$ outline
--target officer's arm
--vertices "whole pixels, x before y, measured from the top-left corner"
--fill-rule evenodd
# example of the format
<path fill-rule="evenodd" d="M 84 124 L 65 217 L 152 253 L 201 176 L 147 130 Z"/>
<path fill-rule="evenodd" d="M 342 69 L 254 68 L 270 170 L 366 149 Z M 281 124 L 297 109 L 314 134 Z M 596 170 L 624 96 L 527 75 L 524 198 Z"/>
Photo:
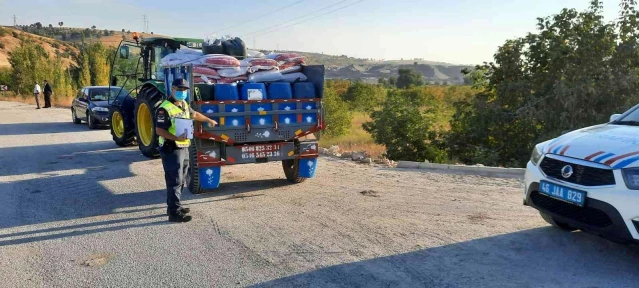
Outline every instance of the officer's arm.
<path fill-rule="evenodd" d="M 206 122 L 215 122 L 217 125 L 217 123 L 206 116 L 198 112 L 191 110 L 192 119 L 197 120 L 195 121 Z"/>

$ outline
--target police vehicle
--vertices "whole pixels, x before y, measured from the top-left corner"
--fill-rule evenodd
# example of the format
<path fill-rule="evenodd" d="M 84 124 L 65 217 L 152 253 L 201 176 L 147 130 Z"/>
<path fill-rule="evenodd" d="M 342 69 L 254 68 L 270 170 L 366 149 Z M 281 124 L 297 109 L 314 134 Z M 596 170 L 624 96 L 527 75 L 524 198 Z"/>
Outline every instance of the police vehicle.
<path fill-rule="evenodd" d="M 610 117 L 610 122 L 569 132 L 559 137 L 536 145 L 532 152 L 531 158 L 527 165 L 525 176 L 524 204 L 539 210 L 543 219 L 555 227 L 570 231 L 579 230 L 601 236 L 615 242 L 639 242 L 639 104 L 623 114 L 615 114 Z"/>

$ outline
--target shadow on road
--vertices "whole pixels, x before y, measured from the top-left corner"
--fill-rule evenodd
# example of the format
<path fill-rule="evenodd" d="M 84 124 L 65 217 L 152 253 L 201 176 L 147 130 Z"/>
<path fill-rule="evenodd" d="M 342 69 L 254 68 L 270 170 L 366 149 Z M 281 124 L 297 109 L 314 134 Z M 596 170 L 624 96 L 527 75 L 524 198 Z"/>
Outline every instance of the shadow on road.
<path fill-rule="evenodd" d="M 73 124 L 70 119 L 69 122 L 54 122 L 32 123 L 22 123 L 0 124 L 0 136 L 19 135 L 42 134 L 62 133 L 81 132 L 85 132 L 90 131 L 86 124 Z"/>
<path fill-rule="evenodd" d="M 36 173 L 43 173 L 74 169 L 84 169 L 92 167 L 101 167 L 113 165 L 113 163 L 130 163 L 148 160 L 140 152 L 136 147 L 120 148 L 111 141 L 98 141 L 96 142 L 88 142 L 14 147 L 0 148 L 0 162 L 5 165 L 0 165 L 0 176 L 11 176 Z"/>
<path fill-rule="evenodd" d="M 581 232 L 569 233 L 546 227 L 480 239 L 401 254 L 328 267 L 255 285 L 252 287 L 636 287 L 639 282 L 639 275 L 636 271 L 639 260 L 639 246 L 622 246 Z"/>
<path fill-rule="evenodd" d="M 4 206 L 0 211 L 0 230 L 24 226 L 74 220 L 80 221 L 67 226 L 62 223 L 55 223 L 52 229 L 49 225 L 15 233 L 0 234 L 0 246 L 17 244 L 108 231 L 144 226 L 149 224 L 129 224 L 137 218 L 99 222 L 94 223 L 92 217 L 117 214 L 156 211 L 165 217 L 166 189 L 129 192 L 146 184 L 144 177 L 130 178 L 136 176 L 132 171 L 131 165 L 137 162 L 154 161 L 156 165 L 161 165 L 161 161 L 148 159 L 135 147 L 119 148 L 112 141 L 93 142 L 0 148 L 0 162 L 12 164 L 0 168 L 0 202 Z M 265 194 L 241 196 L 242 193 L 253 192 L 289 184 L 287 181 L 266 179 L 264 180 L 224 183 L 218 191 L 194 196 L 185 188 L 182 199 L 197 204 L 251 197 L 258 197 Z M 114 226 L 109 228 L 86 229 L 92 226 Z M 163 175 L 157 175 L 157 179 L 161 179 L 164 187 Z M 118 187 L 117 191 L 107 187 Z M 162 169 L 157 169 L 158 173 L 162 173 Z M 160 222 L 166 222 L 164 218 Z"/>

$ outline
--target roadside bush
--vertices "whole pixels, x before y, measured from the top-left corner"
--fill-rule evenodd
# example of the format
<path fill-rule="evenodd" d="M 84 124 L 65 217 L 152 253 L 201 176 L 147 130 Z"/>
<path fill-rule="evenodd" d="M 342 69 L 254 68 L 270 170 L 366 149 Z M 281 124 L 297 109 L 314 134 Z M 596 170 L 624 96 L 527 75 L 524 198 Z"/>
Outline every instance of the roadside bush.
<path fill-rule="evenodd" d="M 372 122 L 364 123 L 363 128 L 373 136 L 375 143 L 383 145 L 387 148 L 386 157 L 396 161 L 400 160 L 421 161 L 428 160 L 432 162 L 445 162 L 447 159 L 446 151 L 439 149 L 438 131 L 434 129 L 434 125 L 436 116 L 435 109 L 431 107 L 420 107 L 416 105 L 414 100 L 400 91 L 392 91 L 388 96 L 381 110 L 372 112 L 371 115 Z"/>
<path fill-rule="evenodd" d="M 343 135 L 347 133 L 351 125 L 352 119 L 352 115 L 346 102 L 341 99 L 334 89 L 333 89 L 327 85 L 324 95 L 323 102 L 325 109 L 326 117 L 325 121 L 327 126 L 325 132 L 326 136 L 335 137 Z"/>
<path fill-rule="evenodd" d="M 350 105 L 351 110 L 356 111 L 366 112 L 371 111 L 379 107 L 383 101 L 386 96 L 386 89 L 379 85 L 366 84 L 359 81 L 357 81 L 350 86 L 345 93 L 342 98 Z"/>
<path fill-rule="evenodd" d="M 13 30 L 12 35 L 14 38 L 18 38 L 19 36 L 20 35 L 16 32 L 14 31 Z"/>
<path fill-rule="evenodd" d="M 0 42 L 0 49 L 4 49 L 5 48 L 5 44 L 2 42 Z"/>
<path fill-rule="evenodd" d="M 4 37 L 3 36 L 7 35 L 7 29 L 0 27 L 0 37 Z"/>

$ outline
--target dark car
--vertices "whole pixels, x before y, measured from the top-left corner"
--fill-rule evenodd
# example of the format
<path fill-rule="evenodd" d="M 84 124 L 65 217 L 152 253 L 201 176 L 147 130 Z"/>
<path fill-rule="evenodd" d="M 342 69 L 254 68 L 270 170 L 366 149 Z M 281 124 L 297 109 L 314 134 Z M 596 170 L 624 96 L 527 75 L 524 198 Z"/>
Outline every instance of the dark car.
<path fill-rule="evenodd" d="M 106 126 L 110 125 L 109 112 L 109 100 L 113 101 L 120 93 L 127 93 L 120 87 L 110 86 L 88 86 L 81 89 L 73 102 L 71 110 L 73 122 L 78 125 L 83 121 L 87 122 L 90 129 L 94 129 L 100 126 Z"/>

